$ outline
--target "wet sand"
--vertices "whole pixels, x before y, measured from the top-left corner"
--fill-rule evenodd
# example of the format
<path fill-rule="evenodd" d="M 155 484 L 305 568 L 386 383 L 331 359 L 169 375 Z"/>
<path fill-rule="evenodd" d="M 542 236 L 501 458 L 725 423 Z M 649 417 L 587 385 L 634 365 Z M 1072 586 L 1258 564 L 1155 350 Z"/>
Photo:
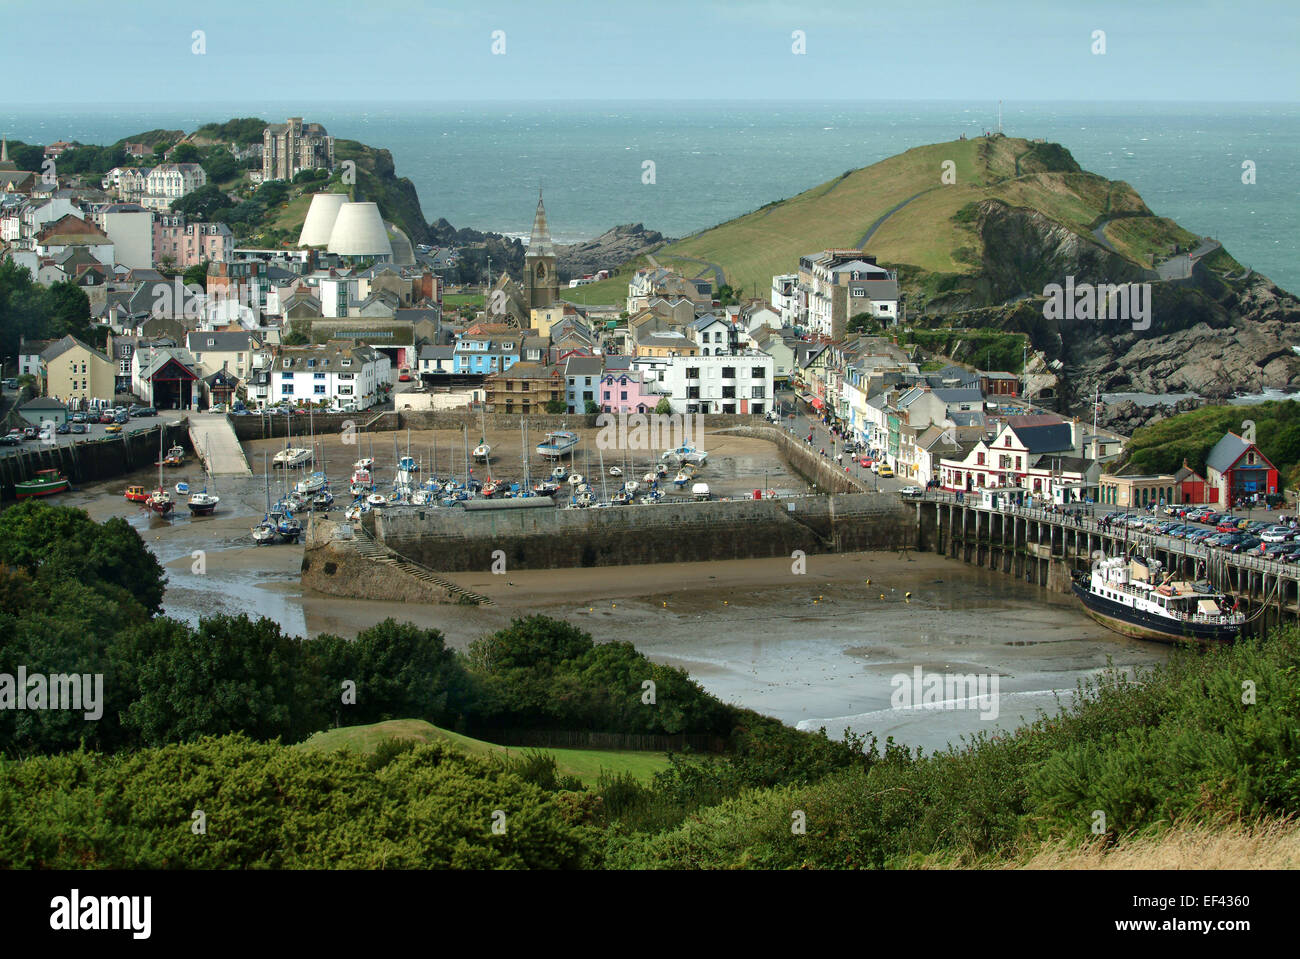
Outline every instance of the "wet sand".
<path fill-rule="evenodd" d="M 159 557 L 168 575 L 165 612 L 190 621 L 219 612 L 269 616 L 291 634 L 348 636 L 388 616 L 441 630 L 457 649 L 517 617 L 539 611 L 580 625 L 600 641 L 629 641 L 657 661 L 680 666 L 718 697 L 808 728 L 824 727 L 837 737 L 846 728 L 933 750 L 973 733 L 1010 729 L 1069 698 L 1079 680 L 1095 675 L 1111 660 L 1120 667 L 1164 661 L 1169 648 L 1119 637 L 1088 620 L 1073 598 L 926 552 L 809 555 L 805 573 L 794 573 L 790 558 L 609 568 L 465 573 L 452 578 L 497 603 L 490 607 L 403 604 L 342 599 L 303 592 L 299 582 L 301 546 L 253 547 L 248 532 L 265 507 L 262 476 L 217 482 L 223 504 L 213 518 L 191 518 L 184 509 L 166 521 L 122 500 L 121 491 L 132 482 L 157 484 L 156 470 L 138 476 L 74 491 L 59 501 L 84 507 L 97 519 L 125 515 Z M 928 673 L 997 674 L 999 716 L 983 720 L 979 708 L 892 710 L 893 679 L 919 665 Z M 731 437 L 704 444 L 728 456 L 762 462 L 764 442 Z M 328 450 L 330 468 L 350 466 L 357 447 Z M 196 469 L 180 469 L 167 483 L 200 479 Z"/>

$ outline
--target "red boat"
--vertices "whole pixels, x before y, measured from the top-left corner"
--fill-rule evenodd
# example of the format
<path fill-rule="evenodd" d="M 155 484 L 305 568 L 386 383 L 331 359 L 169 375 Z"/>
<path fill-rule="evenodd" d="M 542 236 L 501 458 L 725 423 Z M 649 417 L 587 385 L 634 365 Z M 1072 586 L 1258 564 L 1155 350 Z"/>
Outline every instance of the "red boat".
<path fill-rule="evenodd" d="M 166 515 L 172 512 L 174 508 L 174 504 L 170 492 L 162 488 L 160 488 L 147 496 L 144 504 L 147 508 L 161 515 Z"/>
<path fill-rule="evenodd" d="M 142 486 L 132 486 L 127 488 L 124 495 L 127 501 L 138 503 L 143 503 L 147 502 L 150 496 L 149 492 Z"/>

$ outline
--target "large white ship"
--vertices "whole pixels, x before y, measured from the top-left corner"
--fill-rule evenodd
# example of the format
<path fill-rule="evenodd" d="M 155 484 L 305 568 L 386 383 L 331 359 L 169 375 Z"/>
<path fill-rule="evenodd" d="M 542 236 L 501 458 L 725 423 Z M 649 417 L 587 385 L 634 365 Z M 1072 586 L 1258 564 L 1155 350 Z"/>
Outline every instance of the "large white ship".
<path fill-rule="evenodd" d="M 1168 642 L 1197 642 L 1207 644 L 1234 640 L 1240 633 L 1246 618 L 1230 598 L 1206 585 L 1177 580 L 1154 559 L 1114 557 L 1100 560 L 1087 572 L 1077 576 L 1071 587 L 1090 616 L 1106 627 L 1129 637 Z"/>

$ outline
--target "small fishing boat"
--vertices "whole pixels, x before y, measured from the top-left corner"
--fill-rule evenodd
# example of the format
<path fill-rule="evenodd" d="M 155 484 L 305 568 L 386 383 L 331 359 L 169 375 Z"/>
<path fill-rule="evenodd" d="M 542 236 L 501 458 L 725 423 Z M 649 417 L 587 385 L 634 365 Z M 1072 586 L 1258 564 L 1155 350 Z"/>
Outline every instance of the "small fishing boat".
<path fill-rule="evenodd" d="M 213 514 L 220 500 L 214 492 L 209 492 L 208 485 L 210 478 L 207 465 L 205 465 L 204 489 L 195 492 L 188 497 L 187 506 L 193 516 L 208 516 Z M 183 484 L 187 487 L 188 492 L 188 484 Z"/>
<path fill-rule="evenodd" d="M 611 498 L 611 502 L 615 505 L 627 505 L 632 502 L 632 495 L 625 489 L 616 492 Z"/>
<path fill-rule="evenodd" d="M 495 481 L 488 480 L 490 481 L 482 487 L 482 495 L 485 497 L 490 498 L 496 494 L 500 489 L 500 485 Z"/>
<path fill-rule="evenodd" d="M 570 454 L 580 442 L 576 433 L 566 430 L 548 432 L 543 442 L 536 447 L 536 452 L 544 458 L 555 459 Z"/>
<path fill-rule="evenodd" d="M 256 545 L 270 545 L 276 543 L 279 538 L 277 530 L 275 526 L 270 520 L 269 515 L 258 524 L 251 529 L 252 537 Z"/>
<path fill-rule="evenodd" d="M 485 463 L 489 460 L 491 452 L 491 446 L 486 443 L 482 443 L 475 447 L 472 454 L 475 461 Z"/>
<path fill-rule="evenodd" d="M 189 484 L 184 481 L 176 483 L 174 488 L 176 493 L 180 495 L 185 495 L 189 493 Z"/>
<path fill-rule="evenodd" d="M 366 496 L 366 504 L 372 508 L 381 508 L 388 505 L 388 499 L 382 494 L 376 492 Z"/>
<path fill-rule="evenodd" d="M 707 483 L 695 483 L 692 488 L 692 494 L 695 500 L 700 501 L 710 500 L 711 496 L 711 492 Z"/>
<path fill-rule="evenodd" d="M 574 503 L 581 508 L 586 508 L 592 506 L 593 495 L 590 490 L 584 490 L 577 493 L 574 498 Z"/>
<path fill-rule="evenodd" d="M 310 507 L 313 511 L 325 511 L 331 508 L 334 503 L 334 497 L 329 489 L 324 489 L 316 494 L 311 500 Z"/>
<path fill-rule="evenodd" d="M 300 448 L 287 448 L 275 454 L 272 464 L 273 468 L 298 468 L 312 459 L 312 450 Z"/>
<path fill-rule="evenodd" d="M 178 467 L 183 465 L 185 452 L 182 446 L 177 445 L 169 448 L 162 460 L 162 465 L 169 467 Z"/>
<path fill-rule="evenodd" d="M 538 495 L 543 496 L 553 496 L 561 489 L 560 485 L 556 483 L 548 481 L 537 484 L 533 487 L 533 492 Z"/>
<path fill-rule="evenodd" d="M 43 497 L 66 491 L 70 488 L 68 480 L 56 469 L 38 470 L 31 479 L 15 483 L 15 494 L 17 499 Z"/>
<path fill-rule="evenodd" d="M 551 472 L 551 479 L 557 482 L 563 482 L 568 478 L 569 474 L 568 468 L 563 466 L 555 466 Z"/>
<path fill-rule="evenodd" d="M 623 472 L 621 468 L 617 466 L 612 466 L 609 470 L 609 475 L 611 476 L 618 477 L 623 475 Z"/>
<path fill-rule="evenodd" d="M 683 466 L 674 477 L 673 482 L 679 489 L 685 486 L 685 484 L 692 481 L 696 472 L 694 468 L 690 466 Z"/>
<path fill-rule="evenodd" d="M 398 468 L 400 471 L 408 473 L 418 472 L 420 467 L 416 459 L 408 455 L 409 456 L 403 456 L 399 459 Z"/>
<path fill-rule="evenodd" d="M 374 458 L 364 458 L 355 462 L 353 465 L 355 471 L 365 471 L 368 473 L 374 466 Z"/>
<path fill-rule="evenodd" d="M 411 498 L 411 503 L 418 506 L 435 505 L 436 501 L 434 493 L 428 489 L 422 487 L 413 492 Z"/>
<path fill-rule="evenodd" d="M 624 483 L 624 489 L 630 494 L 634 494 L 640 489 L 640 484 L 634 480 L 630 480 Z"/>
<path fill-rule="evenodd" d="M 655 476 L 659 478 L 666 478 L 670 472 L 668 468 L 663 462 L 655 465 Z"/>
<path fill-rule="evenodd" d="M 127 501 L 144 504 L 148 499 L 150 494 L 144 486 L 136 485 L 127 488 L 124 495 Z"/>
<path fill-rule="evenodd" d="M 584 478 L 579 474 L 573 473 L 568 476 L 567 481 L 571 487 L 577 487 L 584 484 Z"/>
<path fill-rule="evenodd" d="M 170 514 L 174 508 L 174 503 L 170 492 L 161 487 L 151 493 L 144 504 L 150 510 L 161 515 Z"/>
<path fill-rule="evenodd" d="M 646 472 L 642 478 L 642 483 L 647 487 L 654 483 L 656 479 L 656 474 L 653 472 Z"/>

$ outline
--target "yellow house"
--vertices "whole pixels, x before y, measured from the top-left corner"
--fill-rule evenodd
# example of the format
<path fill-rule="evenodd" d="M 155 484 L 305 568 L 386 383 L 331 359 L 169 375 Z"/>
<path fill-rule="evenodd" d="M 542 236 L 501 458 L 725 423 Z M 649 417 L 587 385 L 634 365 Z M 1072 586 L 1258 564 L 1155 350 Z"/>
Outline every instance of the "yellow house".
<path fill-rule="evenodd" d="M 551 328 L 554 324 L 559 322 L 565 316 L 563 303 L 550 306 L 534 308 L 530 313 L 530 324 L 533 330 L 540 336 L 544 338 L 549 337 Z"/>
<path fill-rule="evenodd" d="M 70 400 L 88 401 L 94 399 L 110 402 L 115 398 L 115 368 L 109 358 L 88 344 L 68 335 L 56 341 L 41 354 L 47 396 L 55 397 L 66 403 Z"/>

